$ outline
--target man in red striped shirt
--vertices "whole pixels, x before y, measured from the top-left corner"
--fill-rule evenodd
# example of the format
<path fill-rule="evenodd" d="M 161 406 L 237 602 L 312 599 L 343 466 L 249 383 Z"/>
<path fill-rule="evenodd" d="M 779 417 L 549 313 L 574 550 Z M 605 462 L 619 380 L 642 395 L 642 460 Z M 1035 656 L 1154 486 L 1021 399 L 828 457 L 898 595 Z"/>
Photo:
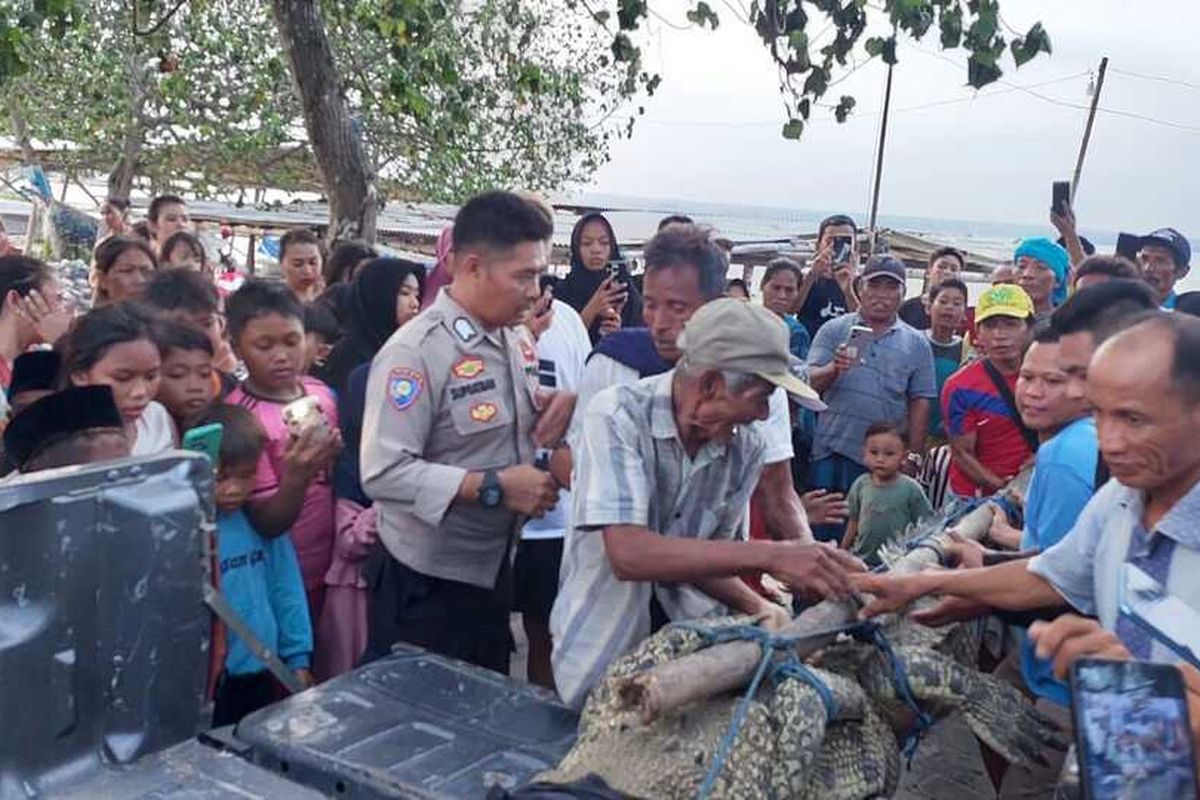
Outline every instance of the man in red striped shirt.
<path fill-rule="evenodd" d="M 941 395 L 942 412 L 951 445 L 950 492 L 961 497 L 990 496 L 1006 484 L 1033 455 L 1036 437 L 1025 428 L 1015 407 L 1013 393 L 1022 358 L 1031 340 L 1033 320 L 1033 303 L 1022 288 L 1012 285 L 992 286 L 979 297 L 976 310 L 977 339 L 986 356 L 964 367 L 947 379 Z"/>

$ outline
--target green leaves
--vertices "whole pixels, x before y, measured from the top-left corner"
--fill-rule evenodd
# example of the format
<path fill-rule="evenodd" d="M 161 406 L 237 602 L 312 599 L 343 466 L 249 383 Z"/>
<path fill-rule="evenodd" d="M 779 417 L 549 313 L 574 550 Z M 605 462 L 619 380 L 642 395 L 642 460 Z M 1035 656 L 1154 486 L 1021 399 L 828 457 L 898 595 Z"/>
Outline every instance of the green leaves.
<path fill-rule="evenodd" d="M 701 0 L 694 9 L 687 11 L 686 18 L 694 24 L 703 27 L 707 24 L 715 31 L 720 23 L 717 15 L 709 5 L 708 3 Z"/>
<path fill-rule="evenodd" d="M 1011 42 L 1011 50 L 1015 64 L 1019 67 L 1031 60 L 1040 52 L 1051 54 L 1051 45 L 1049 37 L 1040 22 L 1034 24 L 1024 37 L 1019 37 Z"/>
<path fill-rule="evenodd" d="M 936 24 L 939 45 L 946 50 L 962 49 L 967 57 L 967 83 L 978 88 L 996 80 L 1003 74 L 1002 60 L 1009 49 L 1017 67 L 1042 53 L 1050 53 L 1050 41 L 1041 24 L 1034 24 L 1025 36 L 1017 38 L 1011 45 L 1001 33 L 1000 0 L 879 0 L 875 4 L 862 0 L 752 0 L 749 21 L 770 52 L 780 71 L 780 83 L 788 118 L 784 128 L 786 138 L 799 138 L 814 106 L 841 77 L 842 68 L 858 69 L 862 58 L 877 58 L 890 66 L 898 63 L 897 47 L 899 33 L 920 41 Z M 836 104 L 824 104 L 839 123 L 847 120 L 855 106 L 855 98 L 844 94 Z M 821 35 L 813 34 L 809 26 L 815 18 Z M 891 23 L 891 36 L 879 22 Z M 866 36 L 870 14 L 872 35 Z"/>

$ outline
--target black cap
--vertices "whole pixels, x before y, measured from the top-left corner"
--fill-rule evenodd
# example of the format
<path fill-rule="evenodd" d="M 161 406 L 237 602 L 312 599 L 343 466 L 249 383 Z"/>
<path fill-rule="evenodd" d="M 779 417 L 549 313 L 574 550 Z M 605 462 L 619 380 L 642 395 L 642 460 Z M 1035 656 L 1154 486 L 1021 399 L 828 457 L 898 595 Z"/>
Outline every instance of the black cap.
<path fill-rule="evenodd" d="M 123 429 L 124 424 L 110 387 L 93 385 L 69 388 L 37 400 L 15 416 L 4 431 L 3 441 L 6 455 L 20 468 L 46 447 L 68 435 L 83 431 L 104 428 Z"/>
<path fill-rule="evenodd" d="M 896 257 L 889 255 L 877 255 L 869 259 L 861 275 L 863 281 L 865 282 L 879 276 L 887 276 L 899 282 L 902 287 L 906 286 L 907 274 L 904 264 Z"/>
<path fill-rule="evenodd" d="M 13 361 L 12 376 L 8 393 L 10 398 L 24 391 L 53 390 L 61 362 L 61 357 L 59 353 L 49 350 L 39 350 L 22 353 Z"/>
<path fill-rule="evenodd" d="M 1189 266 L 1191 255 L 1191 247 L 1187 238 L 1173 228 L 1163 228 L 1154 231 L 1140 238 L 1140 247 L 1153 246 L 1163 247 L 1171 251 L 1175 263 L 1178 268 Z"/>

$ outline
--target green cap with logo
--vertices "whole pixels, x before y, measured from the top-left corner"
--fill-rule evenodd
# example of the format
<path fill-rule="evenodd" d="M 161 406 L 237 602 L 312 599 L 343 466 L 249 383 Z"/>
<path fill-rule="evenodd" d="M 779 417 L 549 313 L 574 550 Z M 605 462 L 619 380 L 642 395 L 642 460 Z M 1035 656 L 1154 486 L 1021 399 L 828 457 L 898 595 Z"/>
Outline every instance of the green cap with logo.
<path fill-rule="evenodd" d="M 792 358 L 789 347 L 789 332 L 786 324 L 775 314 L 763 307 L 733 298 L 722 298 L 708 302 L 695 312 L 686 324 L 677 342 L 687 364 L 755 375 L 785 390 L 803 407 L 818 411 L 826 409 L 817 392 L 791 371 Z"/>

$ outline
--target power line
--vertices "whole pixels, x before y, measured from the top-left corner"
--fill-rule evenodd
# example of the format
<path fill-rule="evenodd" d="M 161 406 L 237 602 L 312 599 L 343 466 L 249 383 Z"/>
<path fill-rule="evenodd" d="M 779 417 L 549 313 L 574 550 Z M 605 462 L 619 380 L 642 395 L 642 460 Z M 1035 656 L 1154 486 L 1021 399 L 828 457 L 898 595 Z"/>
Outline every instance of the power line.
<path fill-rule="evenodd" d="M 1134 112 L 1098 106 L 1097 111 L 1108 115 L 1134 119 L 1165 127 L 1188 132 L 1200 133 L 1200 127 L 1157 118 Z M 1044 95 L 1026 87 L 1015 84 L 1001 78 L 997 82 L 1023 92 L 1045 102 L 1064 107 L 1080 110 L 1089 110 L 1089 106 L 1059 99 Z M 913 46 L 914 51 L 945 61 L 961 71 L 967 67 L 940 53 L 935 53 Z"/>
<path fill-rule="evenodd" d="M 1151 75 L 1118 69 L 1114 67 L 1110 67 L 1108 72 L 1143 80 L 1166 83 L 1200 91 L 1200 84 L 1194 83 L 1184 80 L 1161 76 Z"/>

